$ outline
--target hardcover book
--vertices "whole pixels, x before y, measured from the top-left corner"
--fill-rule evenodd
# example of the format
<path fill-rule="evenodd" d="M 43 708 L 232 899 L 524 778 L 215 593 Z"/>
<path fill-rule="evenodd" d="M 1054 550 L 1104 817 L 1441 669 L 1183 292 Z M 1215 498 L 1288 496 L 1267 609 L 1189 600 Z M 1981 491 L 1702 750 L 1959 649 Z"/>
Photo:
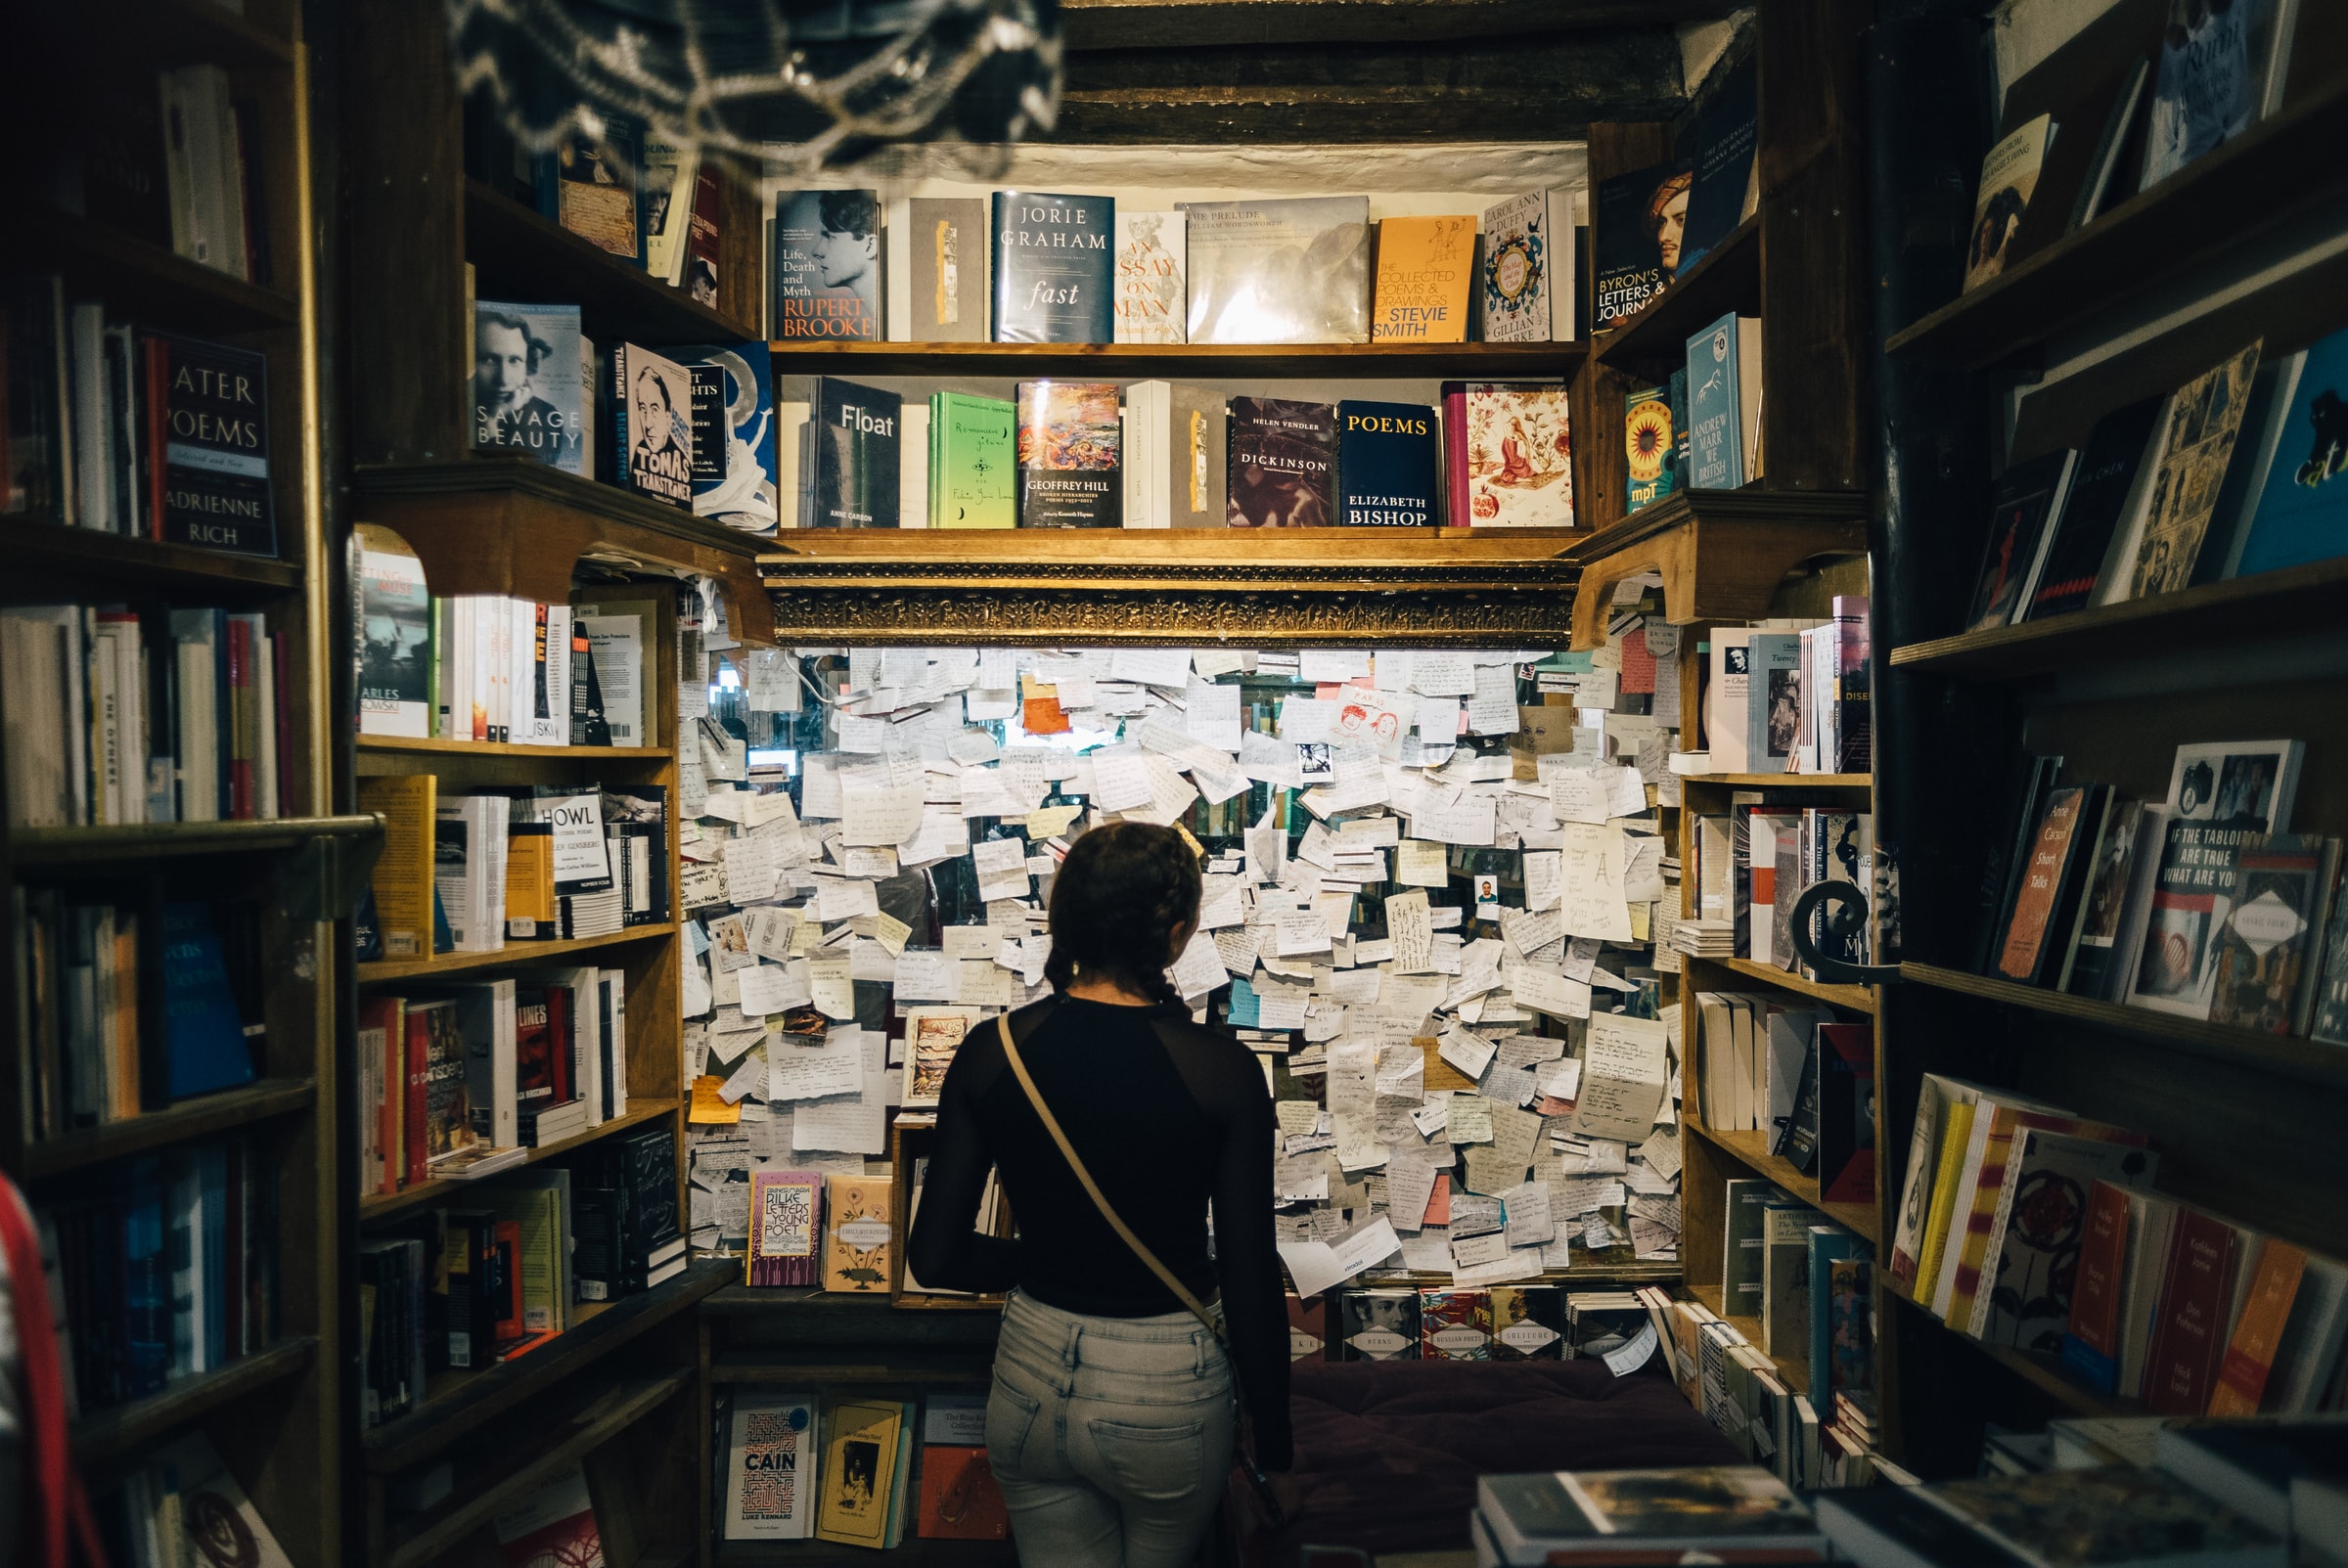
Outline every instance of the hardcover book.
<path fill-rule="evenodd" d="M 2190 584 L 2243 416 L 2245 399 L 2258 363 L 2261 345 L 2255 342 L 2179 389 L 2171 398 L 2149 504 L 2117 572 L 2100 602 L 2114 603 L 2173 592 Z"/>
<path fill-rule="evenodd" d="M 2090 1184 L 2080 1224 L 2078 1247 L 2072 1277 L 2071 1306 L 2060 1353 L 2063 1361 L 2096 1387 L 2109 1393 L 2116 1387 L 2121 1315 L 2127 1278 L 2132 1224 L 2130 1193 L 2124 1187 L 2100 1180 Z"/>
<path fill-rule="evenodd" d="M 2288 38 L 2278 39 L 2278 19 L 2293 16 L 2296 9 L 2274 0 L 2238 0 L 2225 7 L 2172 3 L 2158 52 L 2140 189 L 2149 187 L 2249 127 L 2279 95 L 2270 79 L 2287 56 Z"/>
<path fill-rule="evenodd" d="M 1127 507 L 1126 527 L 1221 528 L 1227 525 L 1228 417 L 1222 392 L 1183 383 L 1143 381 L 1127 387 L 1125 416 L 1129 446 L 1124 458 L 1140 511 Z"/>
<path fill-rule="evenodd" d="M 696 170 L 691 189 L 691 202 L 677 280 L 694 301 L 714 311 L 719 306 L 720 228 L 721 197 L 716 170 L 704 160 Z"/>
<path fill-rule="evenodd" d="M 1358 343 L 1370 341 L 1370 222 L 1366 196 L 1185 203 L 1189 272 L 1187 339 L 1193 343 Z"/>
<path fill-rule="evenodd" d="M 2179 746 L 2167 801 L 2171 814 L 2152 885 L 2140 953 L 2125 1001 L 2130 1004 L 2195 1018 L 2207 1018 L 2214 992 L 2216 936 L 2230 912 L 2237 874 L 2236 856 L 2245 845 L 2287 827 L 2303 746 L 2297 741 L 2249 741 Z"/>
<path fill-rule="evenodd" d="M 989 340 L 988 234 L 987 202 L 972 199 L 915 199 L 909 203 L 910 254 L 911 341 L 972 342 Z"/>
<path fill-rule="evenodd" d="M 2264 459 L 2263 480 L 2253 492 L 2253 509 L 2232 575 L 2252 575 L 2348 554 L 2348 331 L 2331 334 L 2292 359 L 2286 370 L 2287 384 L 2278 385 L 2277 402 L 2284 411 Z"/>
<path fill-rule="evenodd" d="M 416 1174 L 429 1176 L 429 1167 L 442 1160 L 474 1149 L 479 1141 L 474 1130 L 469 1078 L 470 1056 L 455 1004 L 424 1002 L 411 1005 L 405 1017 L 412 1036 L 421 1034 L 423 1074 L 422 1116 L 417 1135 L 424 1171 Z"/>
<path fill-rule="evenodd" d="M 1328 1359 L 1328 1316 L 1329 1298 L 1325 1295 L 1302 1299 L 1291 1290 L 1285 1295 L 1287 1318 L 1290 1361 Z"/>
<path fill-rule="evenodd" d="M 1565 1305 L 1563 1288 L 1553 1284 L 1519 1284 L 1491 1286 L 1492 1360 L 1562 1360 Z"/>
<path fill-rule="evenodd" d="M 1673 274 L 1684 274 L 1757 208 L 1757 56 L 1748 54 L 1697 113 L 1696 142 L 1681 254 Z"/>
<path fill-rule="evenodd" d="M 2230 908 L 2214 938 L 2214 993 L 2209 1018 L 2214 1023 L 2280 1036 L 2304 1033 L 2314 1000 L 2317 961 L 2315 948 L 2338 871 L 2339 841 L 2313 835 L 2271 834 L 2261 843 L 2245 842 L 2235 857 L 2236 879 Z"/>
<path fill-rule="evenodd" d="M 815 1404 L 811 1396 L 740 1387 L 732 1390 L 725 1483 L 723 1534 L 725 1540 L 802 1540 L 812 1535 L 819 1474 Z"/>
<path fill-rule="evenodd" d="M 1664 163 L 1598 181 L 1593 202 L 1594 330 L 1604 330 L 1636 312 L 1679 271 L 1693 170 L 1686 163 Z"/>
<path fill-rule="evenodd" d="M 1122 432 L 1116 384 L 1038 381 L 1018 383 L 1016 449 L 1019 474 L 1018 526 L 1029 528 L 1111 528 L 1120 526 L 1122 495 L 1121 460 Z"/>
<path fill-rule="evenodd" d="M 1181 211 L 1118 211 L 1114 218 L 1114 341 L 1121 343 L 1179 343 L 1185 341 L 1187 311 L 1185 214 Z"/>
<path fill-rule="evenodd" d="M 771 354 L 765 341 L 681 346 L 668 351 L 686 366 L 693 381 L 695 460 L 692 483 L 693 512 L 745 533 L 773 533 L 779 525 L 780 484 Z"/>
<path fill-rule="evenodd" d="M 1760 476 L 1758 420 L 1762 383 L 1760 320 L 1729 314 L 1689 338 L 1686 345 L 1689 383 L 1690 487 L 1693 489 L 1735 489 Z"/>
<path fill-rule="evenodd" d="M 1570 424 L 1565 387 L 1558 383 L 1443 382 L 1442 386 L 1449 498 L 1448 522 L 1450 526 L 1572 528 L 1575 524 Z"/>
<path fill-rule="evenodd" d="M 354 531 L 357 634 L 361 645 L 356 676 L 360 734 L 421 738 L 431 735 L 432 607 L 421 561 L 392 532 L 362 523 Z"/>
<path fill-rule="evenodd" d="M 2074 463 L 2074 453 L 2058 450 L 2014 466 L 2002 475 L 1994 489 L 1990 533 L 1965 628 L 1974 632 L 2019 620 L 2049 520 L 2061 507 Z"/>
<path fill-rule="evenodd" d="M 835 1173 L 827 1177 L 824 1208 L 827 1218 L 824 1247 L 823 1288 L 833 1292 L 871 1293 L 886 1297 L 889 1287 L 893 1239 L 889 1177 Z"/>
<path fill-rule="evenodd" d="M 614 472 L 625 475 L 625 488 L 682 508 L 691 508 L 694 473 L 693 381 L 689 372 L 674 360 L 630 343 L 616 345 L 612 355 Z"/>
<path fill-rule="evenodd" d="M 994 279 L 993 339 L 1002 342 L 1106 343 L 1114 341 L 1112 246 L 1115 235 L 1115 202 L 1109 198 L 998 190 L 992 196 L 991 256 Z"/>
<path fill-rule="evenodd" d="M 2094 845 L 2078 915 L 2056 987 L 2070 994 L 2109 1000 L 2118 966 L 2114 956 L 2124 927 L 2124 913 L 2137 878 L 2138 859 L 2151 840 L 2146 824 L 2156 829 L 2159 824 L 2140 801 L 2114 800 Z"/>
<path fill-rule="evenodd" d="M 1674 486 L 1672 460 L 1675 444 L 1673 421 L 1666 388 L 1650 387 L 1626 393 L 1625 441 L 1629 479 L 1625 495 L 1626 511 L 1634 512 L 1670 494 Z"/>
<path fill-rule="evenodd" d="M 1996 969 L 2005 978 L 2028 985 L 2039 984 L 2055 950 L 2054 935 L 2059 928 L 2058 912 L 2075 889 L 2100 824 L 2100 810 L 2108 794 L 2096 792 L 2102 786 L 2065 786 L 2050 792 L 2043 804 L 2008 918 Z"/>
<path fill-rule="evenodd" d="M 2000 274 L 2007 261 L 2010 244 L 2031 202 L 2054 129 L 2053 115 L 2041 114 L 1999 141 L 1984 157 L 1967 249 L 1964 289 L 1966 292 Z"/>
<path fill-rule="evenodd" d="M 930 526 L 949 529 L 995 529 L 1015 527 L 1017 521 L 1017 495 L 1015 487 L 1016 405 L 1011 401 L 946 391 L 932 393 L 930 409 Z"/>
<path fill-rule="evenodd" d="M 251 1082 L 255 1071 L 230 982 L 212 908 L 201 903 L 175 902 L 164 905 L 160 956 L 169 1095 L 172 1100 Z"/>
<path fill-rule="evenodd" d="M 1482 338 L 1486 341 L 1548 340 L 1552 336 L 1552 323 L 1558 308 L 1552 283 L 1552 246 L 1572 243 L 1568 234 L 1560 241 L 1551 232 L 1551 193 L 1535 192 L 1499 202 L 1483 210 L 1479 266 L 1482 300 Z"/>
<path fill-rule="evenodd" d="M 1853 1023 L 1825 1023 L 1817 1026 L 1815 1053 L 1818 1095 L 1817 1172 L 1825 1201 L 1863 1204 L 1874 1202 L 1876 1162 L 1874 1075 L 1872 1026 Z"/>
<path fill-rule="evenodd" d="M 811 430 L 814 458 L 810 526 L 821 528 L 868 528 L 896 526 L 900 516 L 901 429 L 902 396 L 831 377 L 820 378 L 815 388 L 815 417 Z"/>
<path fill-rule="evenodd" d="M 270 471 L 267 361 L 257 352 L 168 335 L 149 335 L 163 362 L 159 371 L 164 415 L 159 439 L 163 483 L 158 537 L 163 542 L 270 557 L 277 555 Z"/>
<path fill-rule="evenodd" d="M 1476 272 L 1476 219 L 1471 215 L 1386 218 L 1378 224 L 1376 283 L 1371 334 L 1373 341 L 1466 342 L 1470 299 Z"/>
<path fill-rule="evenodd" d="M 1338 525 L 1424 527 L 1437 521 L 1437 445 L 1434 409 L 1422 405 L 1346 401 L 1337 404 Z"/>
<path fill-rule="evenodd" d="M 917 1534 L 926 1539 L 1007 1541 L 1010 1531 L 1008 1512 L 983 1445 L 927 1444 L 923 1449 Z"/>
<path fill-rule="evenodd" d="M 778 193 L 773 231 L 771 318 L 778 339 L 878 340 L 882 337 L 880 214 L 876 193 L 869 190 L 808 190 Z"/>
<path fill-rule="evenodd" d="M 2322 974 L 2319 978 L 2313 1018 L 2309 1030 L 2309 1038 L 2328 1044 L 2348 1045 L 2348 903 L 2337 906 L 2325 933 Z"/>
<path fill-rule="evenodd" d="M 1480 1288 L 1426 1289 L 1421 1293 L 1421 1359 L 1434 1361 L 1487 1361 L 1491 1359 L 1492 1313 L 1489 1292 Z"/>
<path fill-rule="evenodd" d="M 1331 405 L 1292 400 L 1236 397 L 1230 401 L 1227 518 L 1232 527 L 1316 527 L 1332 525 L 1335 476 L 1336 410 Z"/>
<path fill-rule="evenodd" d="M 2124 1187 L 2148 1186 L 2157 1176 L 2158 1156 L 2150 1149 L 2025 1128 L 2015 1141 L 1999 1202 L 1969 1331 L 1984 1342 L 2047 1354 L 2058 1353 L 2070 1320 L 2081 1235 L 2088 1218 L 2091 1191 L 2100 1182 Z"/>
<path fill-rule="evenodd" d="M 2021 618 L 2034 619 L 2075 611 L 2092 604 L 2115 532 L 2142 503 L 2148 472 L 2147 450 L 2164 399 L 2154 396 L 2118 409 L 2099 420 L 2074 463 Z M 1993 523 L 1993 551 L 2006 515 L 2002 508 Z"/>
<path fill-rule="evenodd" d="M 1339 1297 L 1343 1361 L 1383 1361 L 1420 1359 L 1420 1294 L 1410 1286 L 1347 1289 Z"/>

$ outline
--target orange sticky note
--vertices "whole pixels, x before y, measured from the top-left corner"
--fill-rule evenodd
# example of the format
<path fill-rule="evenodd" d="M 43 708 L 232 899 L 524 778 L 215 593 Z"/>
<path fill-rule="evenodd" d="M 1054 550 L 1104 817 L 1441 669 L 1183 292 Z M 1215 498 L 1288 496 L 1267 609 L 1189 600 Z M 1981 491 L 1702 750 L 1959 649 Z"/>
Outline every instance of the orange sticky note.
<path fill-rule="evenodd" d="M 1451 1192 L 1449 1180 L 1444 1174 L 1438 1173 L 1432 1188 L 1422 1222 L 1422 1226 L 1448 1226 L 1450 1218 Z"/>
<path fill-rule="evenodd" d="M 689 1116 L 690 1123 L 708 1125 L 730 1125 L 739 1123 L 742 1114 L 740 1102 L 728 1103 L 721 1095 L 726 1079 L 715 1075 L 705 1075 L 694 1080 Z"/>
<path fill-rule="evenodd" d="M 1023 701 L 1022 727 L 1028 734 L 1041 735 L 1068 733 L 1072 727 L 1055 695 L 1028 698 Z"/>

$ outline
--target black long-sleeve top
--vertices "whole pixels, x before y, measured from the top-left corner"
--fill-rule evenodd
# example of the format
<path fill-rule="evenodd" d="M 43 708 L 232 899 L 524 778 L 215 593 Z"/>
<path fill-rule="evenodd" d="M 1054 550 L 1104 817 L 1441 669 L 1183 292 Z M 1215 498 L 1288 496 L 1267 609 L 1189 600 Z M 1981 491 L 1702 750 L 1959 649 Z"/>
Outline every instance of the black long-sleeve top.
<path fill-rule="evenodd" d="M 1253 1426 L 1258 1463 L 1287 1469 L 1291 1457 L 1287 1314 L 1272 1215 L 1275 1118 L 1260 1065 L 1235 1039 L 1193 1023 L 1183 1009 L 1052 998 L 1012 1014 L 1014 1034 L 1035 1085 L 1112 1207 L 1166 1267 L 1202 1300 L 1220 1292 L 1235 1373 Z M 961 1045 L 942 1087 L 937 1136 L 908 1251 L 912 1271 L 931 1286 L 989 1292 L 1017 1288 L 1064 1312 L 1115 1318 L 1147 1317 L 1186 1310 L 1101 1217 L 1023 1094 L 990 1020 Z M 981 1236 L 973 1229 L 990 1165 L 998 1169 L 1020 1233 L 1015 1240 Z M 1215 1254 L 1209 1258 L 1207 1216 L 1212 1205 Z"/>

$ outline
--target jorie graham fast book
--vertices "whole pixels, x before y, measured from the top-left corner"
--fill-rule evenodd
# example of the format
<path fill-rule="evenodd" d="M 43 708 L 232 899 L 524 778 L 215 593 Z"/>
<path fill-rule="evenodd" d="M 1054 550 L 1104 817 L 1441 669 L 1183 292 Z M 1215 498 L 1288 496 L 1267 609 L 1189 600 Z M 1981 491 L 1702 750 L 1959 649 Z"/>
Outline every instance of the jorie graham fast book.
<path fill-rule="evenodd" d="M 993 339 L 1006 342 L 1107 343 L 1115 340 L 1112 305 L 1115 202 L 1109 198 L 1006 191 L 993 193 L 991 245 L 995 285 Z"/>

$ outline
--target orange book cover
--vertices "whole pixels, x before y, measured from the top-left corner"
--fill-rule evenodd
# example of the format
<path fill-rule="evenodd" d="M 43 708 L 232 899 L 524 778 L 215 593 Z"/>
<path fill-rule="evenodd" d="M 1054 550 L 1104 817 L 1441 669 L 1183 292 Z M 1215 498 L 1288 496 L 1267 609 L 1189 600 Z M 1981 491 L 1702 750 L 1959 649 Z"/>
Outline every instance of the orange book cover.
<path fill-rule="evenodd" d="M 2270 1237 L 2263 1243 L 2253 1282 L 2222 1363 L 2207 1411 L 2212 1416 L 2244 1416 L 2257 1414 L 2308 1259 L 2305 1251 Z"/>
<path fill-rule="evenodd" d="M 2074 786 L 2053 791 L 2041 822 L 2013 903 L 1998 965 L 2001 975 L 2024 983 L 2036 983 L 2043 966 L 2045 945 L 2081 819 L 2085 789 Z"/>
<path fill-rule="evenodd" d="M 1474 278 L 1477 220 L 1473 215 L 1386 218 L 1379 223 L 1372 330 L 1372 341 L 1466 342 L 1469 296 Z"/>
<path fill-rule="evenodd" d="M 823 1288 L 830 1292 L 889 1293 L 891 1226 L 891 1180 L 887 1177 L 835 1173 L 828 1176 L 824 1207 L 827 1223 L 823 1251 Z"/>
<path fill-rule="evenodd" d="M 917 1535 L 930 1539 L 1004 1540 L 1010 1535 L 1007 1509 L 982 1447 L 932 1446 L 923 1449 Z"/>

